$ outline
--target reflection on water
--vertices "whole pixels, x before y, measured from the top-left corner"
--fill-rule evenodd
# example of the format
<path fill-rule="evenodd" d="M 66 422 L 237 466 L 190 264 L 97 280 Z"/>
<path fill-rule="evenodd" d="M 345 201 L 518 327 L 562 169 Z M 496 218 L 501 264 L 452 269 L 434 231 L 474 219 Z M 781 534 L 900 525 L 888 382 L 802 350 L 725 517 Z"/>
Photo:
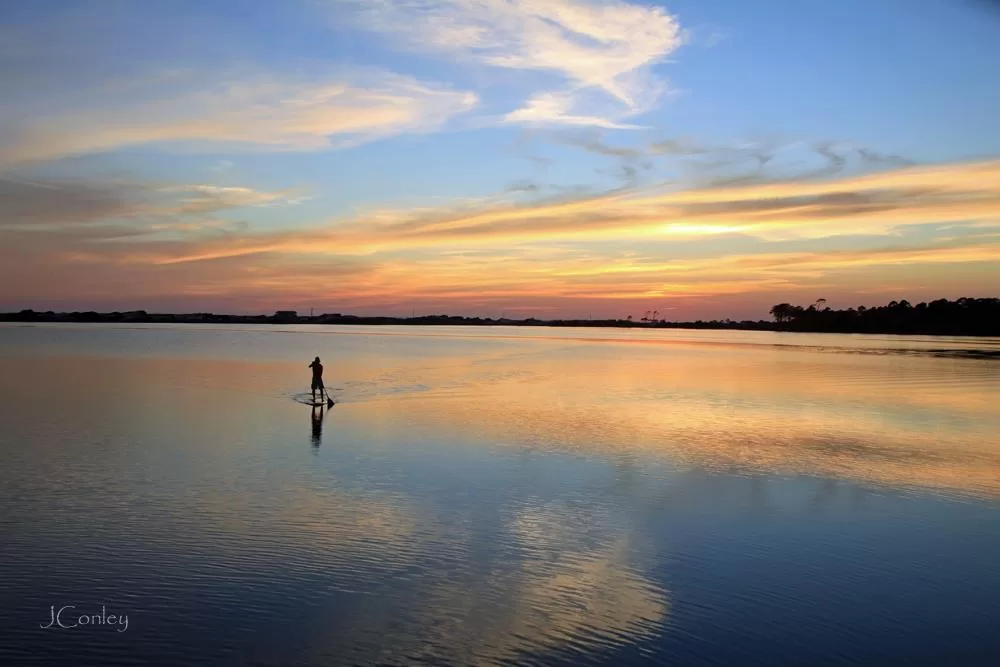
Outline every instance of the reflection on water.
<path fill-rule="evenodd" d="M 997 662 L 1000 528 L 1000 361 L 971 357 L 998 347 L 997 340 L 817 336 L 730 332 L 660 332 L 463 329 L 124 327 L 0 327 L 0 580 L 4 581 L 0 659 L 3 664 L 455 664 L 914 664 L 989 664 Z M 68 603 L 130 614 L 127 633 L 40 629 L 52 606 Z M 336 408 L 305 406 L 292 399 L 309 387 L 303 363 L 321 354 Z"/>
<path fill-rule="evenodd" d="M 311 438 L 312 444 L 316 449 L 321 445 L 322 435 L 323 420 L 325 416 L 324 406 L 313 406 L 311 410 Z"/>

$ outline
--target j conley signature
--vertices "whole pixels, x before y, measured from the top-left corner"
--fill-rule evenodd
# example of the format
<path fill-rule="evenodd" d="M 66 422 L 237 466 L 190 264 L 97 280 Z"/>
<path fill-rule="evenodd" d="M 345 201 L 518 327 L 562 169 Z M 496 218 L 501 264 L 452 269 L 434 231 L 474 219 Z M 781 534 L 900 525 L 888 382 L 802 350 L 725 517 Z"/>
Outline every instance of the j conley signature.
<path fill-rule="evenodd" d="M 50 608 L 50 621 L 46 624 L 39 625 L 43 629 L 57 628 L 68 629 L 88 626 L 117 625 L 116 632 L 125 632 L 128 628 L 128 615 L 107 614 L 105 604 L 101 608 L 101 614 L 82 614 L 76 611 L 75 605 L 67 605 L 57 609 L 53 604 Z"/>

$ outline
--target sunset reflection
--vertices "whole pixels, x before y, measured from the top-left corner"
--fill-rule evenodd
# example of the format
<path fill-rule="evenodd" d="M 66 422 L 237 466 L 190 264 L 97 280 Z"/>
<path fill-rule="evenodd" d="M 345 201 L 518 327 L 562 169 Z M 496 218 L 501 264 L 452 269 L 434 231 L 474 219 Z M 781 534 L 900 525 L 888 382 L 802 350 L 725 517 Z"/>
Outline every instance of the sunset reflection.
<path fill-rule="evenodd" d="M 610 346 L 586 346 L 584 354 L 568 348 L 547 356 L 525 355 L 490 361 L 490 371 L 476 375 L 475 359 L 457 359 L 420 376 L 436 388 L 432 391 L 392 398 L 391 412 L 428 428 L 464 433 L 475 442 L 594 453 L 644 452 L 686 465 L 840 477 L 900 487 L 925 487 L 981 495 L 1000 495 L 1000 451 L 994 434 L 1000 430 L 1000 418 L 993 407 L 1000 396 L 1000 383 L 990 364 L 972 360 L 798 352 L 771 355 L 730 350 L 678 354 L 674 349 Z"/>

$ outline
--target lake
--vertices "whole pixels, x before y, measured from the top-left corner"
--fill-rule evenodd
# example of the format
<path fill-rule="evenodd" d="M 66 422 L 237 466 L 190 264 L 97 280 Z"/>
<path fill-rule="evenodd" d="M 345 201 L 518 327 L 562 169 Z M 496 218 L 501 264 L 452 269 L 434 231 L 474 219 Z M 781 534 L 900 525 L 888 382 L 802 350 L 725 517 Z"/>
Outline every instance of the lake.
<path fill-rule="evenodd" d="M 1000 665 L 1000 412 L 1000 339 L 798 334 L 768 332 L 470 327 L 68 325 L 0 325 L 0 665 L 671 665 L 799 664 Z M 294 400 L 309 390 L 309 362 L 318 354 L 336 406 L 319 412 Z"/>

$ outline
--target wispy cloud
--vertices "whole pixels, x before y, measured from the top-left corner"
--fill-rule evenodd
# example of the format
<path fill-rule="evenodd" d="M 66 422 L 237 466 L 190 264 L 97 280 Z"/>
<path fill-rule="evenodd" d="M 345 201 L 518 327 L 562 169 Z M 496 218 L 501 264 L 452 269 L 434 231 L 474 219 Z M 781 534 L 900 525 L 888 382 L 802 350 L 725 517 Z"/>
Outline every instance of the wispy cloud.
<path fill-rule="evenodd" d="M 341 308 L 391 308 L 406 302 L 462 311 L 469 304 L 540 309 L 551 314 L 576 302 L 616 309 L 654 299 L 669 299 L 780 298 L 837 284 L 862 284 L 857 275 L 931 275 L 946 266 L 952 284 L 978 285 L 991 267 L 1000 267 L 1000 161 L 888 169 L 877 173 L 681 189 L 620 190 L 596 195 L 533 200 L 534 183 L 515 183 L 502 194 L 426 207 L 366 211 L 306 229 L 289 220 L 277 231 L 240 223 L 244 210 L 295 202 L 303 193 L 201 183 L 186 184 L 0 179 L 0 243 L 3 247 L 0 280 L 17 293 L 0 290 L 0 300 L 52 298 L 53 293 L 85 300 L 112 293 L 144 307 L 182 297 L 248 308 L 255 303 L 309 303 L 316 280 L 330 279 Z"/>
<path fill-rule="evenodd" d="M 657 163 L 667 162 L 676 176 L 683 179 L 689 187 L 750 185 L 762 183 L 818 180 L 851 173 L 859 173 L 910 166 L 915 164 L 906 158 L 846 142 L 820 141 L 811 143 L 770 140 L 745 141 L 732 144 L 708 144 L 686 139 L 667 138 L 640 145 L 621 145 L 609 143 L 600 130 L 586 130 L 575 132 L 550 132 L 546 136 L 555 142 L 576 147 L 595 155 L 618 160 L 621 168 L 636 171 L 651 171 Z"/>
<path fill-rule="evenodd" d="M 521 108 L 508 112 L 503 119 L 509 123 L 587 125 L 611 128 L 631 127 L 622 120 L 653 108 L 666 89 L 666 84 L 652 73 L 652 68 L 681 46 L 683 37 L 677 20 L 661 8 L 629 3 L 580 0 L 389 0 L 371 2 L 361 1 L 349 3 L 359 11 L 363 26 L 385 34 L 413 49 L 505 69 L 538 71 L 553 74 L 562 79 L 562 86 L 535 91 Z"/>
<path fill-rule="evenodd" d="M 45 21 L 2 34 L 11 37 L 0 51 L 0 74 L 11 97 L 0 112 L 0 167 L 150 144 L 188 149 L 310 150 L 345 147 L 394 135 L 437 131 L 451 119 L 480 105 L 477 93 L 373 68 L 321 68 L 313 65 L 288 68 L 218 65 L 206 68 L 147 56 L 126 67 L 97 18 L 124 20 L 115 12 L 97 13 L 82 11 L 59 13 Z M 635 128 L 630 118 L 653 107 L 667 87 L 651 70 L 683 42 L 677 20 L 659 8 L 621 2 L 494 0 L 383 0 L 376 2 L 333 2 L 334 7 L 369 29 L 389 35 L 394 44 L 496 68 L 548 75 L 548 82 L 527 76 L 529 87 L 518 108 L 506 108 L 498 118 L 504 123 Z M 76 58 L 58 44 L 67 40 L 81 50 Z M 88 41 L 80 36 L 96 30 L 98 35 Z"/>
<path fill-rule="evenodd" d="M 551 313 L 574 303 L 605 304 L 609 309 L 659 298 L 709 300 L 741 295 L 749 300 L 791 295 L 837 284 L 861 284 L 854 276 L 905 272 L 932 275 L 941 266 L 953 284 L 978 284 L 987 270 L 955 267 L 1000 267 L 1000 161 L 901 169 L 834 180 L 771 182 L 737 186 L 637 193 L 625 192 L 562 200 L 524 201 L 525 188 L 517 184 L 504 195 L 434 208 L 372 211 L 332 221 L 327 227 L 265 232 L 238 224 L 240 209 L 294 200 L 295 193 L 267 193 L 239 187 L 147 184 L 134 186 L 3 181 L 5 205 L 20 207 L 21 215 L 45 224 L 0 226 L 4 285 L 23 285 L 30 275 L 44 274 L 26 292 L 0 293 L 0 299 L 70 293 L 83 298 L 118 285 L 113 292 L 158 300 L 179 294 L 224 303 L 308 303 L 316 280 L 328 278 L 337 285 L 335 301 L 345 307 L 390 309 L 401 303 L 430 304 L 460 311 L 470 304 L 539 309 Z M 983 233 L 956 234 L 955 225 Z M 720 245 L 725 238 L 739 239 L 738 245 Z"/>
<path fill-rule="evenodd" d="M 306 150 L 349 146 L 390 136 L 438 130 L 453 116 L 471 110 L 479 101 L 475 94 L 362 64 L 335 64 L 316 59 L 260 60 L 240 54 L 240 21 L 210 19 L 210 13 L 186 12 L 153 3 L 77 3 L 73 6 L 26 13 L 0 28 L 0 80 L 5 101 L 0 107 L 0 169 L 21 163 L 151 144 L 198 149 Z"/>
<path fill-rule="evenodd" d="M 299 235 L 294 232 L 245 237 L 236 242 L 202 245 L 188 254 L 152 259 L 163 262 L 185 262 L 261 253 L 330 253 L 359 255 L 424 248 L 497 247 L 546 242 L 630 241 L 639 243 L 662 239 L 684 239 L 739 235 L 763 240 L 818 239 L 864 235 L 896 235 L 900 229 L 917 224 L 950 222 L 989 223 L 1000 219 L 1000 161 L 902 169 L 836 180 L 771 182 L 751 185 L 640 193 L 621 192 L 575 199 L 528 203 L 510 203 L 390 212 L 338 221 L 325 231 Z"/>
<path fill-rule="evenodd" d="M 278 74 L 243 76 L 217 73 L 210 77 L 203 73 L 165 87 L 158 81 L 129 89 L 128 96 L 107 98 L 99 89 L 84 97 L 72 111 L 59 107 L 8 119 L 0 130 L 0 165 L 154 143 L 193 146 L 220 145 L 275 150 L 308 150 L 333 146 L 346 146 L 406 132 L 423 132 L 441 127 L 450 117 L 473 108 L 478 101 L 474 94 L 429 85 L 407 77 L 380 72 L 369 71 L 294 78 Z"/>
<path fill-rule="evenodd" d="M 205 184 L 160 184 L 148 182 L 97 180 L 35 180 L 0 177 L 0 231 L 14 229 L 54 233 L 68 226 L 111 224 L 116 226 L 128 222 L 137 234 L 162 229 L 165 223 L 178 224 L 200 216 L 209 216 L 224 211 L 294 201 L 301 193 L 289 191 L 266 192 L 244 187 L 223 187 Z"/>

